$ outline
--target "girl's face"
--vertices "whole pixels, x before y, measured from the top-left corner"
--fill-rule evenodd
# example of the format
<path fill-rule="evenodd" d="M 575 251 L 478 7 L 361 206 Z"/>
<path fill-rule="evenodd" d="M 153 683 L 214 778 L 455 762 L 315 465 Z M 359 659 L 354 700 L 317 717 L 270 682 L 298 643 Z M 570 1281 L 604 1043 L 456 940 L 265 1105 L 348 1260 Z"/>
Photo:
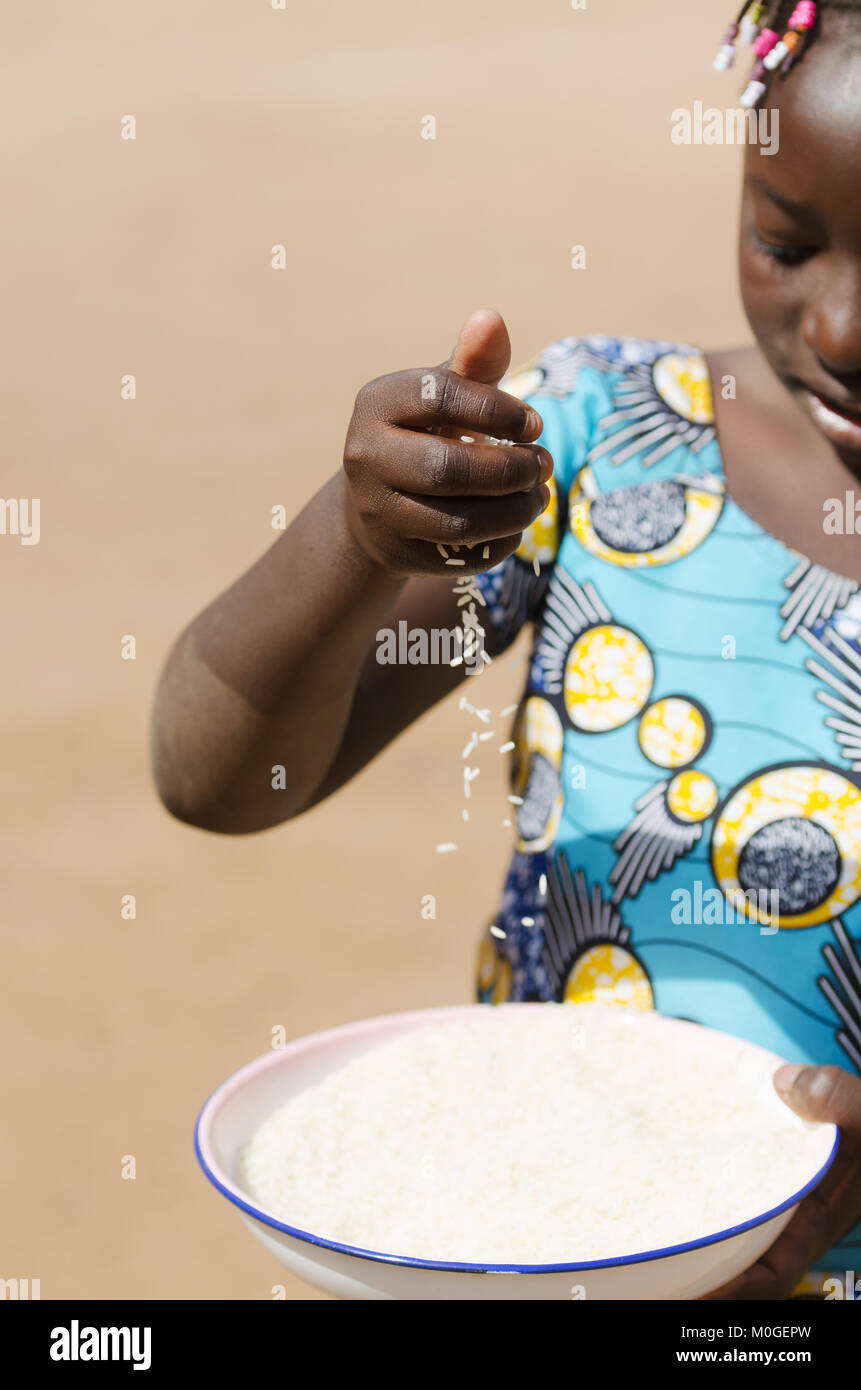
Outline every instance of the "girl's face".
<path fill-rule="evenodd" d="M 779 115 L 778 153 L 763 157 L 757 145 L 747 145 L 740 236 L 740 272 L 742 296 L 748 319 L 765 358 L 843 461 L 855 472 L 861 471 L 861 12 L 857 22 L 840 22 L 821 34 L 786 79 L 774 77 L 766 101 Z"/>

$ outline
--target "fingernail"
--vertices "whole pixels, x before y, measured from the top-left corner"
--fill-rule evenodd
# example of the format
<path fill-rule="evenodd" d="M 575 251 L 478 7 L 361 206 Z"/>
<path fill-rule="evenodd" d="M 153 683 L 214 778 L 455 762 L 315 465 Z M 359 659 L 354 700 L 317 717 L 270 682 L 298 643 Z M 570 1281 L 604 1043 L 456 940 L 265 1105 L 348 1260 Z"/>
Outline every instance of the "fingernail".
<path fill-rule="evenodd" d="M 553 474 L 554 466 L 552 458 L 547 455 L 541 455 L 540 467 L 539 471 L 538 480 L 540 483 L 545 484 L 549 481 Z"/>
<path fill-rule="evenodd" d="M 524 428 L 524 432 L 536 438 L 543 431 L 543 421 L 536 411 L 534 411 L 531 407 L 527 407 L 526 420 Z"/>
<path fill-rule="evenodd" d="M 542 513 L 546 509 L 550 502 L 551 496 L 550 490 L 544 482 L 539 486 L 538 490 L 542 497 L 543 503 L 541 510 Z"/>
<path fill-rule="evenodd" d="M 777 1090 L 782 1093 L 787 1093 L 791 1091 L 798 1077 L 805 1067 L 799 1064 L 783 1064 L 776 1072 L 774 1076 L 774 1084 Z"/>

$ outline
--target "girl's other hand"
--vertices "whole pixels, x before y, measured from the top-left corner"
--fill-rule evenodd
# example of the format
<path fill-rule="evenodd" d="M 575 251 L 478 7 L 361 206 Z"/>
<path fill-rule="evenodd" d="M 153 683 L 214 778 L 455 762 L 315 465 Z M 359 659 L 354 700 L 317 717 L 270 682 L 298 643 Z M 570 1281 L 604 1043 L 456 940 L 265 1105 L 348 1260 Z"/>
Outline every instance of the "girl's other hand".
<path fill-rule="evenodd" d="M 504 321 L 494 310 L 478 310 L 469 317 L 447 362 L 433 368 L 406 370 L 375 379 L 359 391 L 345 444 L 344 467 L 347 480 L 347 522 L 358 544 L 392 576 L 470 574 L 491 568 L 517 549 L 522 533 L 547 507 L 553 463 L 548 451 L 535 443 L 544 425 L 535 411 L 496 387 L 510 364 L 510 341 Z M 466 562 L 447 571 L 446 558 Z"/>
<path fill-rule="evenodd" d="M 823 1182 L 799 1204 L 797 1211 L 772 1247 L 747 1271 L 708 1296 L 711 1300 L 776 1300 L 789 1298 L 812 1264 L 861 1219 L 861 1077 L 834 1066 L 783 1066 L 775 1073 L 775 1087 L 786 1104 L 805 1120 L 836 1123 L 842 1132 L 838 1154 Z"/>

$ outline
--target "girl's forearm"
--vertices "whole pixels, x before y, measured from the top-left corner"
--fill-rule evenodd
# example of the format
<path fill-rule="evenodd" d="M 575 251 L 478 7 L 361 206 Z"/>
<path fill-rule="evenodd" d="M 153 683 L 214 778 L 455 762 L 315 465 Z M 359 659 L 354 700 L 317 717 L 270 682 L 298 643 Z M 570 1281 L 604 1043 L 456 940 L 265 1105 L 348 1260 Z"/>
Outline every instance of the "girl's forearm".
<path fill-rule="evenodd" d="M 153 720 L 153 763 L 159 793 L 173 815 L 203 828 L 237 834 L 261 829 L 294 816 L 308 805 L 337 753 L 351 709 L 362 666 L 382 620 L 400 594 L 405 581 L 391 576 L 360 547 L 347 524 L 343 474 L 339 474 L 320 490 L 274 546 L 185 630 L 169 657 L 158 688 Z"/>

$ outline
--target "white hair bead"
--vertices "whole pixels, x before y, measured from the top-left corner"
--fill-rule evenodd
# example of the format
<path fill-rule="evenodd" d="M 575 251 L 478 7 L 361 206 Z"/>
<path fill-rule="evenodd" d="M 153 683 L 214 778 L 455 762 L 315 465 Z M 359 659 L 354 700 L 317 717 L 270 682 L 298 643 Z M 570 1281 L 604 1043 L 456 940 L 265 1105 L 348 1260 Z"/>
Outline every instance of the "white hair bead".
<path fill-rule="evenodd" d="M 752 45 L 759 31 L 759 25 L 746 17 L 741 20 L 740 27 L 740 42 L 748 46 Z"/>
<path fill-rule="evenodd" d="M 763 60 L 766 69 L 771 70 L 775 70 L 783 61 L 788 55 L 790 51 L 787 45 L 781 39 Z"/>
<path fill-rule="evenodd" d="M 751 81 L 746 88 L 740 99 L 740 105 L 744 108 L 754 108 L 767 89 L 767 84 L 760 81 Z"/>
<path fill-rule="evenodd" d="M 718 72 L 726 71 L 732 67 L 735 59 L 735 50 L 733 45 L 728 44 L 724 44 L 719 49 L 713 63 L 713 69 Z"/>

